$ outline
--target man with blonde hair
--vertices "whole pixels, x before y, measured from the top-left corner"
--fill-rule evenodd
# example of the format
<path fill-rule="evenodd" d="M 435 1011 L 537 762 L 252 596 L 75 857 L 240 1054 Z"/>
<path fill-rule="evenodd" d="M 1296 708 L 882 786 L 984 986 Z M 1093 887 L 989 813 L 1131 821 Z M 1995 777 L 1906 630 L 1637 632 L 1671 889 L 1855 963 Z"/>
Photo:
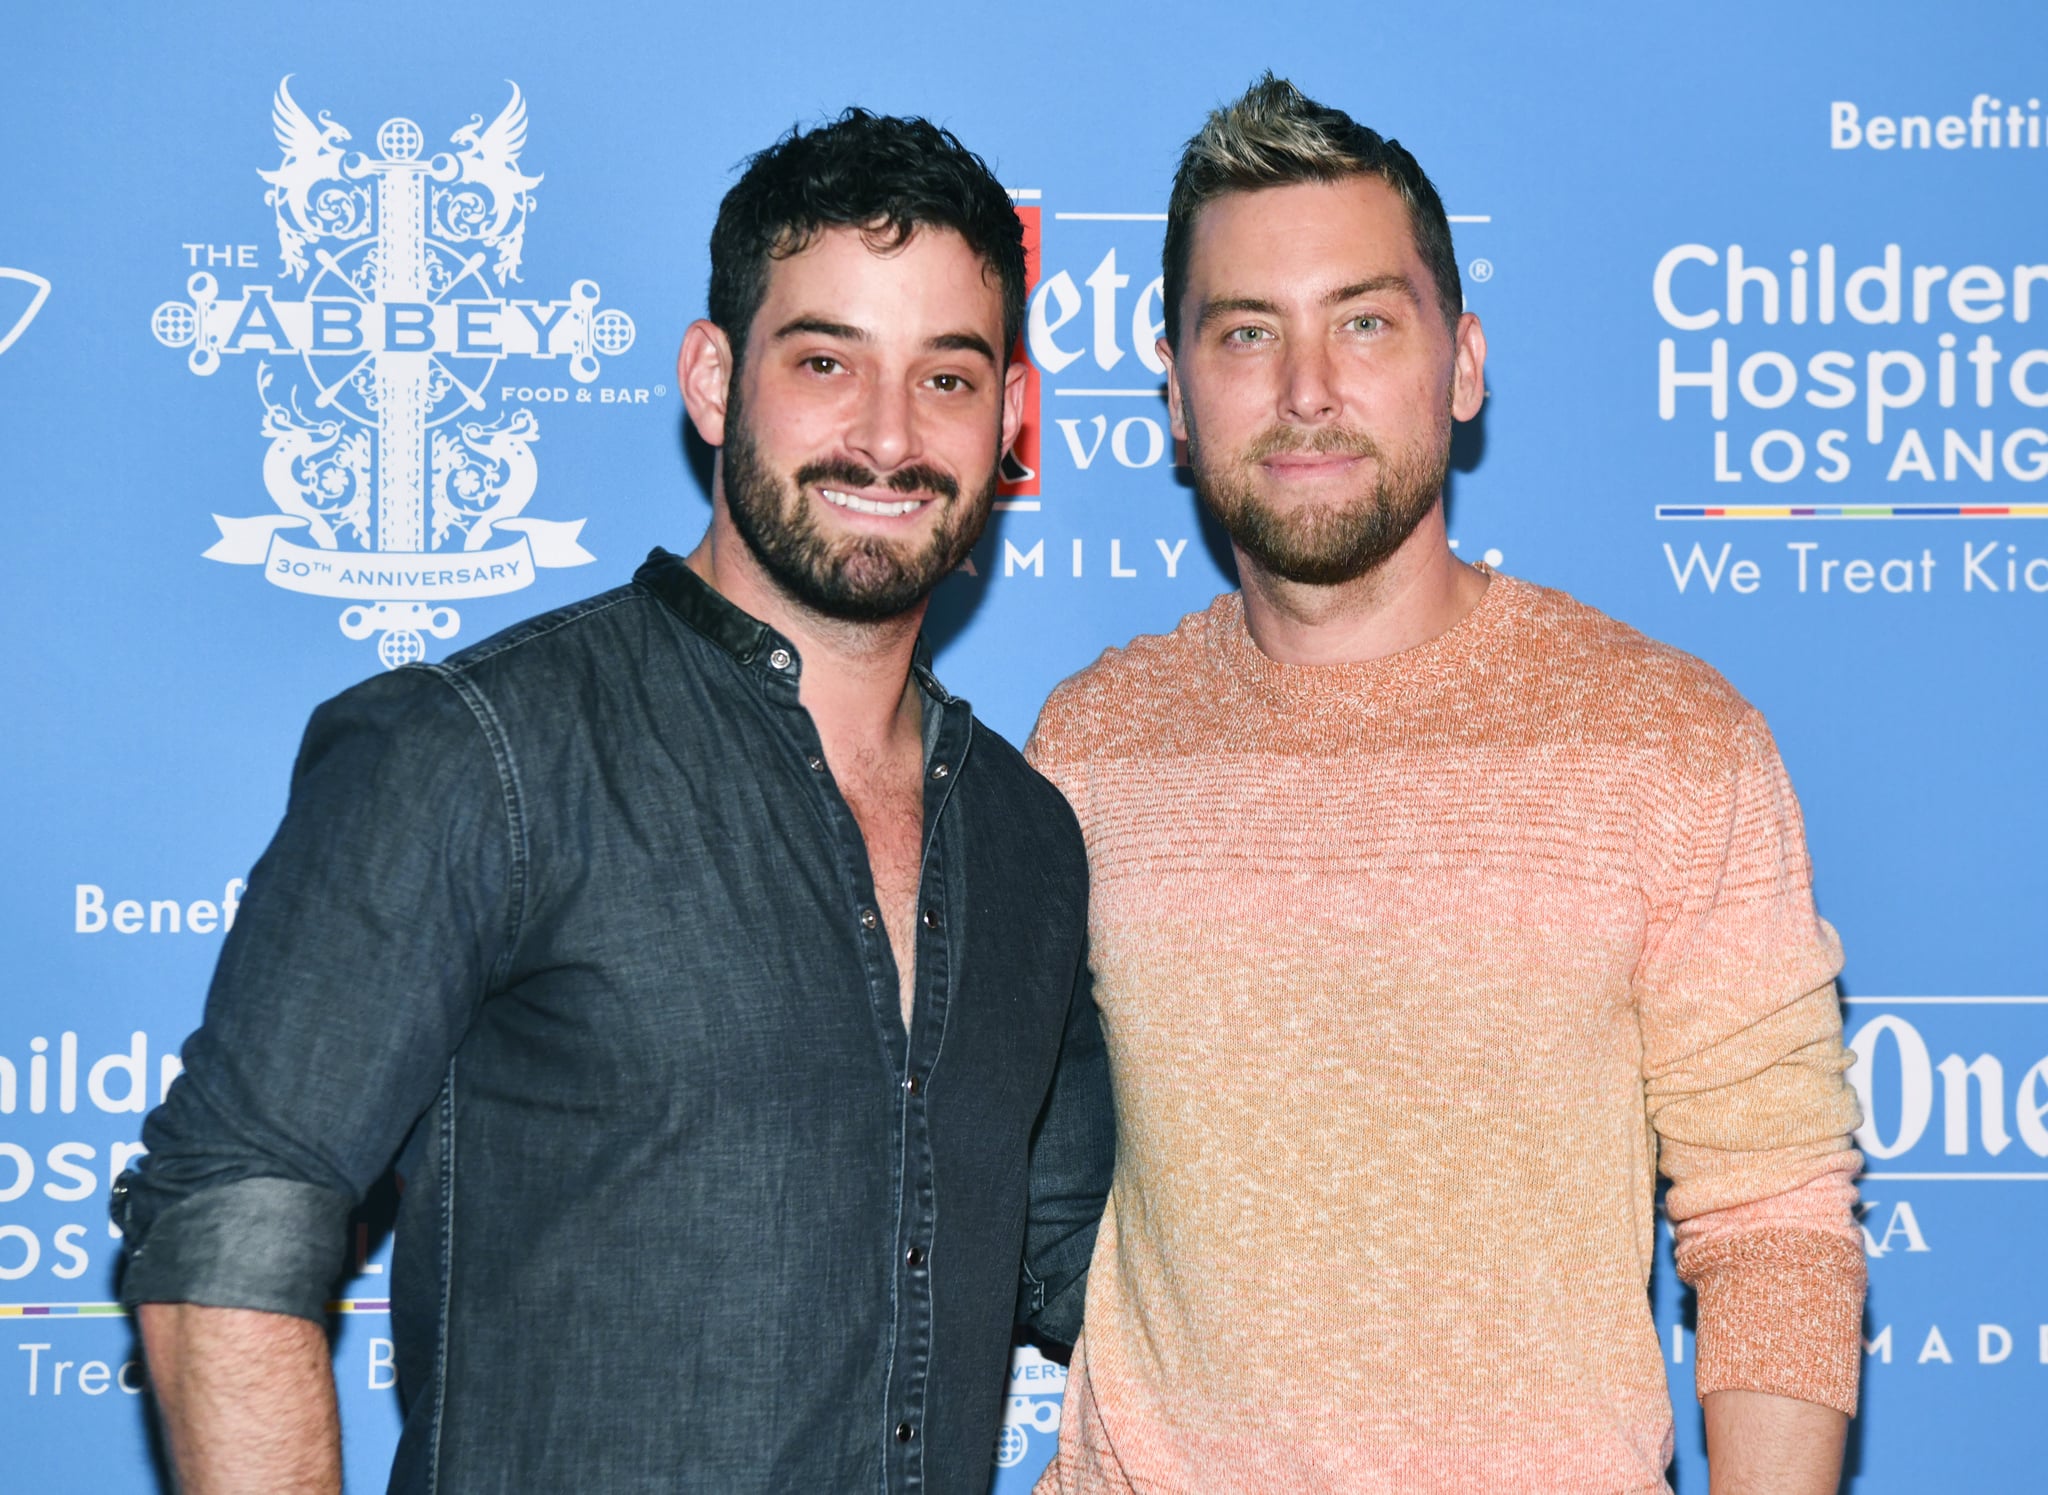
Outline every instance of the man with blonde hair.
<path fill-rule="evenodd" d="M 1715 671 L 1559 593 L 1456 559 L 1442 506 L 1452 426 L 1482 407 L 1486 342 L 1463 298 L 1439 196 L 1406 150 L 1269 76 L 1211 118 L 1188 146 L 1173 187 L 1164 254 L 1167 397 L 1202 499 L 1231 536 L 1243 586 L 1163 635 L 1108 652 L 1048 701 L 1028 753 L 1077 808 L 1091 861 L 1091 956 L 1118 1111 L 1119 1153 L 1048 1491 L 1662 1491 L 1674 1424 L 1647 1295 L 1661 1166 L 1680 1274 L 1698 1292 L 1697 1378 L 1716 1490 L 1833 1491 L 1857 1388 L 1865 1262 L 1853 1216 L 1857 1106 L 1844 1082 L 1835 933 L 1815 915 L 1800 815 L 1764 721 Z"/>

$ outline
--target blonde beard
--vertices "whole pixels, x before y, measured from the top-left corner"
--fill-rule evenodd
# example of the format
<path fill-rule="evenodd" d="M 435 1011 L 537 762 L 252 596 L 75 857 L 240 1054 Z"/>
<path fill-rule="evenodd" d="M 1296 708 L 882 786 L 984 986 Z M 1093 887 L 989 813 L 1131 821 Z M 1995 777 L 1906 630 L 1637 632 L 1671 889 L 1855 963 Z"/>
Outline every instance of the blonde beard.
<path fill-rule="evenodd" d="M 1436 506 L 1448 474 L 1451 421 L 1447 404 L 1436 430 L 1389 461 L 1379 443 L 1365 433 L 1342 427 L 1325 427 L 1303 438 L 1276 427 L 1252 441 L 1228 467 L 1218 471 L 1207 464 L 1191 411 L 1188 417 L 1189 459 L 1199 497 L 1240 550 L 1277 578 L 1308 585 L 1338 585 L 1370 573 L 1395 553 Z M 1260 497 L 1252 474 L 1267 457 L 1287 453 L 1368 457 L 1376 463 L 1370 489 L 1337 506 L 1302 507 L 1287 515 L 1275 511 Z"/>

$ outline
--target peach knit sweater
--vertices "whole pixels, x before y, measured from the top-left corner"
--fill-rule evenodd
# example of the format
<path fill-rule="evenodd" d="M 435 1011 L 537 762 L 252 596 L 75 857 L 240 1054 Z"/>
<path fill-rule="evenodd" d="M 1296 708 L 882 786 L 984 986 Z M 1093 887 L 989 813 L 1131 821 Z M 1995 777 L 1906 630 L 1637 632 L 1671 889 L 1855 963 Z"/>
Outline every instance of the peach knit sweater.
<path fill-rule="evenodd" d="M 1764 722 L 1712 669 L 1555 592 L 1496 574 L 1476 609 L 1440 638 L 1381 662 L 1327 667 L 1282 667 L 1256 650 L 1236 594 L 1100 660 L 1053 693 L 1028 751 L 1079 812 L 1091 860 L 1091 957 L 1112 1065 L 1120 1129 L 1116 1177 L 1094 1260 L 1050 1492 L 1662 1491 L 1673 1420 L 1649 1299 L 1656 1169 L 1666 1172 L 1680 1275 L 1698 1289 L 1698 1389 L 1752 1388 L 1854 1409 L 1865 1264 L 1853 1216 L 1857 1104 L 1843 1079 L 1835 933 L 1814 914 L 1800 815 Z"/>

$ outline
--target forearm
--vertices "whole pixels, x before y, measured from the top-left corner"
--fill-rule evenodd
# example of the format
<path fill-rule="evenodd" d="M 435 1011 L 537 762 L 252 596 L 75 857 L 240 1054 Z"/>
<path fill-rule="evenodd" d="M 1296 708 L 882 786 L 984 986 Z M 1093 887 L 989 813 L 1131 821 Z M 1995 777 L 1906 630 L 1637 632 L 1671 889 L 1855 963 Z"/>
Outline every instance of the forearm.
<path fill-rule="evenodd" d="M 341 1485 L 338 1413 L 328 1344 L 321 1326 L 309 1320 L 276 1313 L 178 1303 L 146 1303 L 137 1309 L 154 1389 L 181 1495 L 338 1495 Z"/>
<path fill-rule="evenodd" d="M 1114 1172 L 1115 1124 L 1106 1054 L 1086 966 L 1079 971 L 1055 1082 L 1034 1132 L 1029 1177 L 1029 1197 L 1019 1321 L 1053 1342 L 1071 1345 L 1079 1334 L 1088 1266 Z"/>
<path fill-rule="evenodd" d="M 1731 1389 L 1709 1393 L 1703 1400 L 1711 1495 L 1834 1495 L 1839 1485 L 1848 1417 L 1832 1407 L 1761 1392 Z"/>

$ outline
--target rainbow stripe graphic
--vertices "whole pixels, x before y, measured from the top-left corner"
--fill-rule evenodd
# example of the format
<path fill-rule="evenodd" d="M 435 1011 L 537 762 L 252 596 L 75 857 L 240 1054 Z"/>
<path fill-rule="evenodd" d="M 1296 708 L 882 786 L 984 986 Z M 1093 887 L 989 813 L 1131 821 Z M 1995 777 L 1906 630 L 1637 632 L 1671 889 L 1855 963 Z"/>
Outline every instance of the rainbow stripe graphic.
<path fill-rule="evenodd" d="M 118 1302 L 65 1302 L 61 1303 L 0 1303 L 0 1318 L 126 1317 L 128 1311 Z M 389 1299 L 343 1299 L 328 1302 L 327 1312 L 346 1315 L 367 1314 L 388 1314 L 390 1307 Z"/>
<path fill-rule="evenodd" d="M 1805 520 L 1992 519 L 2048 519 L 2048 503 L 2034 504 L 1879 504 L 1789 505 L 1737 504 L 1705 506 L 1657 505 L 1654 513 L 1658 520 Z"/>

